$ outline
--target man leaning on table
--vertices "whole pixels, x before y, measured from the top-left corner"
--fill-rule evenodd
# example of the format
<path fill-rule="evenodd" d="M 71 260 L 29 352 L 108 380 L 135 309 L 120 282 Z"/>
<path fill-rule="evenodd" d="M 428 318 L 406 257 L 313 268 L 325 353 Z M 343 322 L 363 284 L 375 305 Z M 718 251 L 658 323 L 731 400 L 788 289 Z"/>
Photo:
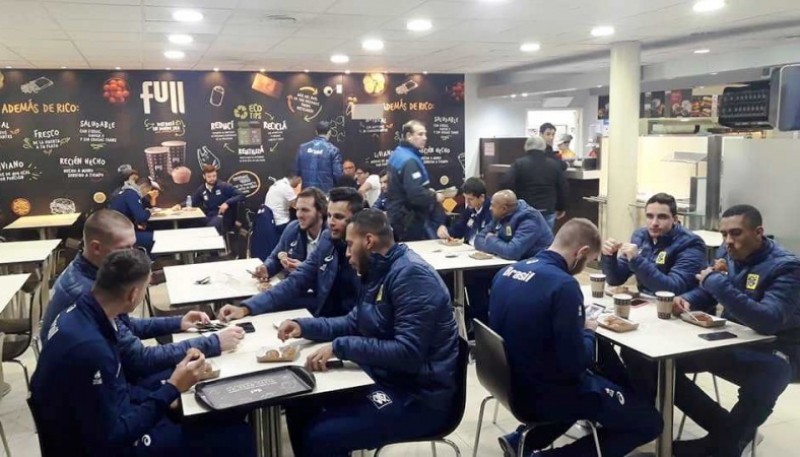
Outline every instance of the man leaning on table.
<path fill-rule="evenodd" d="M 328 207 L 328 229 L 323 230 L 318 248 L 292 273 L 274 287 L 243 301 L 240 306 L 226 305 L 218 313 L 220 320 L 227 321 L 237 319 L 247 316 L 307 307 L 312 315 L 324 317 L 345 315 L 353 308 L 360 289 L 360 282 L 355 271 L 351 268 L 346 259 L 346 250 L 345 237 L 347 225 L 356 213 L 363 209 L 363 198 L 356 189 L 340 187 L 331 189 Z M 316 300 L 310 303 L 302 300 L 310 288 L 316 290 Z"/>
<path fill-rule="evenodd" d="M 800 259 L 765 236 L 760 212 L 750 205 L 736 205 L 722 213 L 719 229 L 725 241 L 715 265 L 697 274 L 700 286 L 675 299 L 676 312 L 687 310 L 700 310 L 712 313 L 718 303 L 724 308 L 723 317 L 751 328 L 760 334 L 777 336 L 776 342 L 737 348 L 684 358 L 677 361 L 675 404 L 708 433 L 703 439 L 674 443 L 675 456 L 690 456 L 739 457 L 746 445 L 754 438 L 756 429 L 769 417 L 778 398 L 790 382 L 800 376 Z M 729 412 L 710 398 L 684 374 L 706 371 L 727 380 L 739 387 L 737 402 Z"/>
<path fill-rule="evenodd" d="M 214 423 L 183 425 L 171 421 L 166 415 L 171 404 L 202 378 L 206 363 L 203 354 L 196 348 L 189 348 L 174 367 L 168 379 L 137 400 L 131 397 L 132 386 L 128 384 L 126 371 L 120 369 L 124 361 L 119 349 L 118 332 L 115 323 L 142 304 L 150 279 L 150 260 L 139 250 L 126 249 L 109 254 L 98 269 L 96 282 L 91 290 L 80 295 L 77 302 L 58 315 L 49 332 L 50 344 L 44 347 L 31 383 L 31 402 L 36 413 L 39 437 L 55 454 L 66 457 L 89 456 L 159 456 L 170 457 L 226 454 L 240 456 L 255 455 L 252 431 L 245 423 L 231 416 L 217 417 Z"/>
<path fill-rule="evenodd" d="M 502 190 L 497 192 L 492 196 L 490 208 L 493 220 L 475 237 L 474 245 L 476 249 L 495 255 L 508 260 L 519 260 L 531 257 L 547 247 L 553 241 L 553 234 L 541 213 L 527 204 L 524 200 L 518 200 L 514 192 L 507 190 Z"/>
<path fill-rule="evenodd" d="M 117 333 L 115 338 L 127 379 L 133 381 L 153 375 L 164 379 L 170 375 L 162 371 L 172 369 L 185 355 L 187 350 L 192 347 L 198 348 L 208 357 L 218 356 L 222 351 L 234 349 L 244 336 L 242 329 L 228 329 L 206 338 L 194 338 L 182 342 L 148 347 L 143 345 L 141 339 L 153 338 L 187 330 L 199 322 L 208 322 L 209 318 L 203 312 L 191 311 L 183 316 L 141 319 L 123 313 L 115 318 Z M 121 250 L 131 250 L 135 241 L 133 224 L 123 215 L 113 210 L 100 209 L 87 218 L 83 232 L 83 249 L 65 269 L 54 284 L 51 298 L 44 315 L 40 337 L 44 347 L 49 345 L 50 335 L 54 333 L 53 322 L 60 313 L 75 303 L 80 295 L 89 292 L 97 277 L 99 266 L 110 253 Z"/>
<path fill-rule="evenodd" d="M 422 438 L 441 431 L 451 414 L 457 385 L 458 336 L 447 288 L 432 267 L 402 244 L 395 244 L 392 229 L 385 214 L 376 209 L 367 209 L 356 215 L 346 230 L 350 265 L 360 273 L 363 286 L 357 305 L 348 315 L 335 318 L 309 318 L 283 322 L 278 332 L 279 339 L 304 338 L 316 341 L 331 341 L 307 358 L 306 367 L 313 371 L 325 371 L 327 361 L 334 358 L 356 362 L 377 384 L 371 389 L 339 394 L 324 400 L 300 401 L 287 408 L 287 420 L 294 453 L 297 457 L 343 457 L 357 449 L 373 449 L 385 444 Z"/>
<path fill-rule="evenodd" d="M 213 226 L 221 234 L 235 225 L 237 205 L 245 200 L 245 195 L 240 191 L 228 183 L 218 179 L 218 169 L 213 165 L 203 165 L 202 170 L 204 183 L 195 192 L 193 196 L 193 204 L 201 208 L 206 216 L 206 226 Z"/>
<path fill-rule="evenodd" d="M 622 243 L 612 239 L 606 240 L 603 245 L 601 260 L 602 271 L 606 275 L 608 285 L 617 286 L 624 284 L 631 275 L 635 275 L 640 292 L 652 294 L 661 290 L 681 294 L 695 287 L 697 283 L 695 276 L 706 264 L 705 245 L 701 238 L 684 228 L 677 220 L 677 203 L 673 196 L 663 193 L 658 193 L 649 198 L 645 207 L 647 226 L 635 231 L 629 243 Z"/>
<path fill-rule="evenodd" d="M 586 321 L 583 296 L 578 283 L 573 276 L 581 272 L 587 261 L 595 258 L 600 251 L 601 241 L 597 227 L 586 219 L 571 219 L 561 228 L 551 246 L 530 259 L 515 263 L 497 274 L 493 282 L 490 306 L 490 325 L 504 340 L 511 370 L 511 387 L 525 416 L 536 422 L 551 422 L 546 425 L 537 427 L 526 436 L 526 450 L 543 449 L 564 433 L 579 419 L 599 422 L 598 436 L 603 456 L 623 457 L 637 447 L 654 439 L 662 430 L 662 420 L 652 404 L 636 396 L 630 391 L 590 371 L 594 354 L 596 321 Z M 595 444 L 590 434 L 562 448 L 525 455 L 558 456 L 595 456 Z M 523 426 L 515 432 L 500 438 L 500 444 L 506 457 L 516 456 Z"/>

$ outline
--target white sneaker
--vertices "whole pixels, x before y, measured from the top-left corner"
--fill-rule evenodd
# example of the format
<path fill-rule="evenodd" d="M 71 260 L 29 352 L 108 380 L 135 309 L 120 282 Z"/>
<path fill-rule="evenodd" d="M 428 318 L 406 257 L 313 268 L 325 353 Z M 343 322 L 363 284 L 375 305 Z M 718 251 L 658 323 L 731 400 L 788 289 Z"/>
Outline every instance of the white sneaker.
<path fill-rule="evenodd" d="M 755 437 L 753 441 L 752 441 L 744 448 L 742 453 L 742 457 L 751 457 L 752 453 L 753 446 L 758 447 L 764 439 L 764 435 L 758 432 L 757 432 Z"/>

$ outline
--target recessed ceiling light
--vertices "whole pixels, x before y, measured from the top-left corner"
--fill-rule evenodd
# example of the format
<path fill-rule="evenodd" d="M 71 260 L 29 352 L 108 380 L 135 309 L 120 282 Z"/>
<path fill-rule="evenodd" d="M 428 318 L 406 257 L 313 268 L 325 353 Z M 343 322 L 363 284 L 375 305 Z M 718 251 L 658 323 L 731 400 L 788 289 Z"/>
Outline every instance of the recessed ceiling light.
<path fill-rule="evenodd" d="M 165 70 L 170 71 L 171 69 L 171 67 L 166 67 Z"/>
<path fill-rule="evenodd" d="M 349 69 L 347 70 L 345 70 L 345 74 L 350 74 L 351 72 Z"/>
<path fill-rule="evenodd" d="M 304 69 L 305 74 L 306 73 L 309 73 L 309 69 Z"/>
<path fill-rule="evenodd" d="M 11 69 L 14 67 L 10 66 L 5 66 L 6 69 Z"/>
<path fill-rule="evenodd" d="M 267 70 L 265 68 L 261 68 L 260 67 L 259 72 L 263 73 Z"/>
<path fill-rule="evenodd" d="M 522 93 L 521 96 L 524 97 L 528 97 L 528 93 Z"/>
<path fill-rule="evenodd" d="M 710 12 L 718 10 L 725 6 L 725 0 L 699 0 L 694 4 L 693 9 L 694 11 L 700 13 Z"/>
<path fill-rule="evenodd" d="M 432 27 L 432 21 L 425 19 L 415 19 L 407 22 L 407 29 L 411 31 L 417 32 L 430 30 Z"/>
<path fill-rule="evenodd" d="M 213 70 L 214 72 L 218 72 L 219 70 L 219 68 L 218 67 L 214 67 Z"/>
<path fill-rule="evenodd" d="M 528 43 L 523 43 L 520 47 L 520 51 L 525 52 L 535 52 L 540 50 L 541 46 L 539 43 L 533 42 L 526 42 Z"/>
<path fill-rule="evenodd" d="M 67 67 L 65 66 L 61 66 L 61 69 L 67 69 Z"/>
<path fill-rule="evenodd" d="M 615 31 L 614 27 L 610 26 L 596 26 L 591 31 L 591 35 L 595 37 L 604 37 L 614 35 Z"/>
<path fill-rule="evenodd" d="M 339 54 L 335 54 L 330 57 L 330 61 L 333 63 L 339 64 L 343 64 L 349 62 L 349 58 L 347 55 Z"/>
<path fill-rule="evenodd" d="M 183 45 L 192 43 L 194 40 L 191 35 L 183 34 L 173 34 L 168 36 L 169 41 L 174 44 Z"/>
<path fill-rule="evenodd" d="M 362 49 L 369 51 L 381 51 L 384 47 L 384 42 L 378 39 L 367 39 L 362 42 Z"/>
<path fill-rule="evenodd" d="M 428 71 L 423 71 L 423 74 L 426 75 L 428 74 Z"/>
<path fill-rule="evenodd" d="M 698 49 L 694 51 L 693 50 L 694 54 L 705 54 L 710 53 L 710 49 Z"/>
<path fill-rule="evenodd" d="M 198 22 L 203 19 L 203 15 L 199 11 L 193 10 L 175 10 L 172 15 L 173 19 L 180 22 Z"/>
<path fill-rule="evenodd" d="M 516 98 L 517 95 L 516 94 L 512 94 L 511 93 L 510 98 Z"/>
<path fill-rule="evenodd" d="M 595 87 L 600 88 L 604 87 L 602 86 L 604 85 L 598 85 Z"/>
<path fill-rule="evenodd" d="M 185 57 L 185 53 L 183 51 L 175 50 L 169 50 L 164 52 L 164 56 L 168 59 L 175 60 L 183 59 Z"/>
<path fill-rule="evenodd" d="M 713 72 L 711 73 L 709 74 L 711 75 L 718 75 L 718 72 Z"/>

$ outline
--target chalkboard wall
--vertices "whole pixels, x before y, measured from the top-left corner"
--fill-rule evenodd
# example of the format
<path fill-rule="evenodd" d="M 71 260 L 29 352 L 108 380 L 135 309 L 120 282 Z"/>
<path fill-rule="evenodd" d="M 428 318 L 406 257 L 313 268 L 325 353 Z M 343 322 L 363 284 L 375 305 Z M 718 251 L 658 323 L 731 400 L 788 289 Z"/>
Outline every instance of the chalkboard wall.
<path fill-rule="evenodd" d="M 270 184 L 291 169 L 298 146 L 313 137 L 317 121 L 332 121 L 332 141 L 340 147 L 344 156 L 360 164 L 369 164 L 377 171 L 385 167 L 390 152 L 397 144 L 402 123 L 414 118 L 426 123 L 429 141 L 424 155 L 435 189 L 461 184 L 464 176 L 464 75 L 285 73 L 166 71 L 34 70 L 2 70 L 0 77 L 0 221 L 4 225 L 19 216 L 89 210 L 102 206 L 109 193 L 120 185 L 117 168 L 125 163 L 154 178 L 162 189 L 157 205 L 165 207 L 182 200 L 201 184 L 200 166 L 216 163 L 222 176 L 248 194 L 248 206 L 260 205 Z M 352 120 L 353 104 L 378 104 L 385 106 L 382 120 Z"/>

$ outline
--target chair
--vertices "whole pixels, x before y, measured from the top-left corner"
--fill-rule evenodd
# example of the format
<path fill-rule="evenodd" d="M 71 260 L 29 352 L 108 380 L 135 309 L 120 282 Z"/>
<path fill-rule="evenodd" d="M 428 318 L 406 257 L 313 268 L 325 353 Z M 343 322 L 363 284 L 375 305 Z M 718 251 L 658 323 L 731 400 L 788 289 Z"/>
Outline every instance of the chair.
<path fill-rule="evenodd" d="M 460 450 L 456 444 L 446 438 L 446 437 L 454 432 L 460 423 L 463 417 L 465 409 L 467 397 L 467 374 L 470 351 L 468 342 L 459 337 L 458 342 L 457 377 L 457 390 L 450 416 L 443 430 L 433 435 L 401 443 L 410 443 L 430 442 L 433 456 L 436 457 L 436 443 L 442 443 L 451 447 L 455 452 L 457 457 L 461 456 Z M 379 457 L 380 452 L 386 447 L 400 443 L 402 442 L 385 444 L 376 450 L 374 457 Z"/>
<path fill-rule="evenodd" d="M 18 364 L 22 367 L 28 389 L 30 390 L 30 381 L 27 368 L 18 358 L 34 343 L 37 338 L 38 328 L 41 317 L 42 307 L 40 301 L 42 282 L 38 269 L 33 275 L 39 280 L 27 283 L 24 290 L 30 294 L 28 318 L 4 319 L 0 320 L 0 330 L 13 338 L 5 341 L 2 350 L 2 362 L 9 362 Z M 38 352 L 36 347 L 34 347 L 35 352 Z"/>
<path fill-rule="evenodd" d="M 250 257 L 257 258 L 265 260 L 270 254 L 279 241 L 280 237 L 274 221 L 274 217 L 272 211 L 265 205 L 261 205 L 252 221 L 250 239 Z"/>
<path fill-rule="evenodd" d="M 10 450 L 5 434 L 3 427 L 0 421 L 0 438 L 2 441 L 5 452 L 7 456 L 11 456 Z M 2 369 L 2 365 L 0 363 L 0 385 L 6 386 L 4 378 L 4 374 Z M 4 344 L 5 336 L 3 333 L 0 333 L 0 352 L 2 352 Z M 10 386 L 9 389 L 1 393 L 4 397 L 10 390 Z"/>
<path fill-rule="evenodd" d="M 526 438 L 529 432 L 540 426 L 552 424 L 554 422 L 537 422 L 525 417 L 520 413 L 511 385 L 511 371 L 503 338 L 479 320 L 474 320 L 475 347 L 474 352 L 478 379 L 481 384 L 491 394 L 482 400 L 479 413 L 479 417 L 472 457 L 476 457 L 479 443 L 485 407 L 488 401 L 494 399 L 510 411 L 517 421 L 525 424 L 525 429 L 522 433 L 517 454 L 523 457 Z M 584 421 L 591 429 L 598 457 L 602 457 L 599 441 L 595 424 L 589 421 Z"/>

